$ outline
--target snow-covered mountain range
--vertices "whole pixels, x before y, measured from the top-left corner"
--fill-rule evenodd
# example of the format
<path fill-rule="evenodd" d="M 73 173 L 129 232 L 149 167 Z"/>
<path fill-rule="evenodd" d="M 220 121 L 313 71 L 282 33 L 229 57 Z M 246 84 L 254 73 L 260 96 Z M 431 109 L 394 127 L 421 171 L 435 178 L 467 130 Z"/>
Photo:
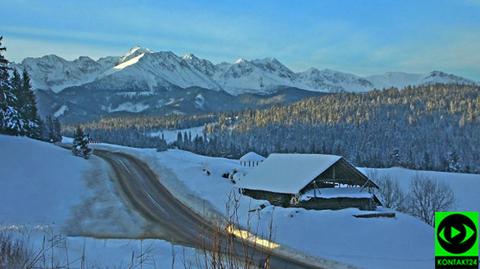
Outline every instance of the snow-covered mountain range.
<path fill-rule="evenodd" d="M 88 84 L 89 88 L 105 89 L 122 91 L 126 88 L 140 92 L 151 92 L 158 88 L 165 88 L 178 87 L 182 88 L 195 87 L 218 91 L 223 90 L 232 95 L 238 95 L 244 93 L 254 93 L 267 94 L 273 92 L 279 87 L 293 87 L 305 90 L 321 92 L 331 92 L 344 91 L 359 92 L 390 87 L 404 87 L 408 85 L 416 85 L 432 83 L 451 83 L 474 84 L 474 81 L 454 75 L 438 71 L 434 71 L 427 74 L 414 74 L 398 72 L 390 72 L 380 75 L 375 75 L 363 77 L 352 74 L 327 69 L 321 70 L 311 68 L 303 72 L 295 72 L 290 69 L 274 58 L 268 58 L 252 60 L 240 59 L 233 63 L 225 63 L 215 64 L 208 60 L 199 58 L 191 53 L 181 57 L 171 52 L 154 52 L 146 48 L 134 47 L 122 56 L 113 56 L 101 58 L 96 61 L 88 57 L 84 56 L 72 61 L 68 61 L 55 55 L 49 55 L 37 58 L 27 58 L 15 66 L 21 69 L 25 68 L 31 75 L 33 87 L 37 89 L 48 90 L 58 92 L 73 86 L 79 86 Z"/>
<path fill-rule="evenodd" d="M 134 47 L 122 56 L 111 56 L 94 60 L 85 56 L 69 61 L 55 55 L 49 55 L 37 58 L 26 58 L 20 63 L 12 64 L 15 68 L 27 70 L 31 76 L 33 89 L 36 89 L 37 102 L 42 116 L 52 115 L 70 123 L 94 120 L 104 116 L 136 114 L 155 115 L 182 114 L 191 114 L 263 108 L 276 104 L 287 104 L 306 98 L 339 91 L 361 92 L 376 89 L 433 83 L 451 83 L 474 84 L 474 81 L 438 71 L 434 71 L 427 74 L 389 73 L 364 77 L 327 69 L 321 70 L 311 68 L 303 72 L 294 72 L 276 59 L 270 58 L 251 60 L 240 59 L 233 63 L 223 63 L 215 64 L 208 60 L 199 58 L 191 53 L 181 57 L 171 52 L 154 52 L 146 48 Z"/>

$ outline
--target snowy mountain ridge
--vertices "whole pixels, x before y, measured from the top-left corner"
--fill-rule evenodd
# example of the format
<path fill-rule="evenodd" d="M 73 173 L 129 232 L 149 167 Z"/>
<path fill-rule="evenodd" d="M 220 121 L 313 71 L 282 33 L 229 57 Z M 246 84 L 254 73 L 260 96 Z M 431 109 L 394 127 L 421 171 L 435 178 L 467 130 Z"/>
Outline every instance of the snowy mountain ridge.
<path fill-rule="evenodd" d="M 336 92 L 340 91 L 359 92 L 382 88 L 439 83 L 477 84 L 477 82 L 458 76 L 439 71 L 435 71 L 425 74 L 417 74 L 398 72 L 388 72 L 384 74 L 363 77 L 348 73 L 328 69 L 320 70 L 313 67 L 303 72 L 294 72 L 275 58 L 269 58 L 249 60 L 240 58 L 233 63 L 225 63 L 215 64 L 208 60 L 199 58 L 192 54 L 187 54 L 181 57 L 170 51 L 154 52 L 146 48 L 137 46 L 132 48 L 123 56 L 113 56 L 101 58 L 96 61 L 86 56 L 82 56 L 72 62 L 55 55 L 48 55 L 37 58 L 26 58 L 20 63 L 12 65 L 19 69 L 26 69 L 31 76 L 32 85 L 35 89 L 48 90 L 59 92 L 66 88 L 88 84 L 95 88 L 122 89 L 127 82 L 130 88 L 133 84 L 140 91 L 151 91 L 158 87 L 179 87 L 183 88 L 194 87 L 200 87 L 216 91 L 223 90 L 233 95 L 245 93 L 253 93 L 268 94 L 280 87 L 293 87 L 306 90 L 320 92 Z"/>

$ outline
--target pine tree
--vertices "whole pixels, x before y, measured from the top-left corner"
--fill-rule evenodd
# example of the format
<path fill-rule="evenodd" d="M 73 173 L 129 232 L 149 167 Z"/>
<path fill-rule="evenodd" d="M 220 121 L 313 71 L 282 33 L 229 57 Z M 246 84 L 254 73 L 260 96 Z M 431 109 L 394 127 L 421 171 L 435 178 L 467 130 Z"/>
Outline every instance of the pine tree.
<path fill-rule="evenodd" d="M 18 135 L 23 127 L 21 119 L 16 107 L 17 98 L 14 94 L 9 76 L 8 60 L 3 56 L 2 52 L 6 51 L 6 47 L 2 47 L 2 41 L 3 37 L 0 35 L 0 133 L 12 134 L 13 135 Z"/>
<path fill-rule="evenodd" d="M 18 112 L 18 126 L 15 132 L 16 135 L 28 135 L 28 122 L 27 117 L 24 111 L 26 104 L 24 96 L 22 90 L 22 79 L 20 75 L 16 69 L 13 69 L 12 76 L 10 80 L 10 83 L 12 94 L 16 97 L 14 102 L 13 99 L 10 103 L 14 110 Z"/>
<path fill-rule="evenodd" d="M 61 125 L 59 119 L 55 117 L 53 121 L 53 133 L 54 135 L 52 137 L 53 142 L 61 142 L 62 140 L 61 129 Z"/>
<path fill-rule="evenodd" d="M 79 156 L 84 158 L 87 159 L 89 158 L 92 152 L 92 150 L 88 147 L 89 141 L 89 136 L 84 133 L 83 129 L 79 126 L 78 126 L 74 134 L 74 138 L 72 148 L 72 152 L 75 156 Z"/>
<path fill-rule="evenodd" d="M 183 137 L 181 132 L 178 132 L 177 135 L 177 140 L 176 140 L 178 145 L 181 146 L 183 143 Z"/>
<path fill-rule="evenodd" d="M 53 143 L 62 141 L 61 140 L 61 128 L 59 120 L 55 117 L 49 116 L 47 116 L 41 124 L 41 135 L 42 139 Z"/>
<path fill-rule="evenodd" d="M 394 148 L 390 155 L 390 166 L 400 166 L 401 162 L 400 154 L 400 150 L 398 148 Z"/>
<path fill-rule="evenodd" d="M 27 130 L 27 136 L 34 138 L 39 138 L 41 129 L 40 128 L 40 121 L 36 105 L 36 100 L 34 92 L 32 91 L 30 77 L 27 71 L 24 68 L 22 75 L 22 79 L 20 95 L 23 105 L 21 110 L 24 117 L 28 121 Z M 57 135 L 60 133 L 58 131 Z"/>
<path fill-rule="evenodd" d="M 427 153 L 429 152 L 425 152 L 424 155 L 423 160 L 421 166 L 422 168 L 426 170 L 430 170 L 431 168 L 431 158 L 429 154 Z"/>
<path fill-rule="evenodd" d="M 458 156 L 456 152 L 454 151 L 450 153 L 449 152 L 448 165 L 448 171 L 454 172 L 458 172 L 460 170 L 461 166 L 459 161 L 460 161 Z"/>
<path fill-rule="evenodd" d="M 10 84 L 12 92 L 14 93 L 17 98 L 18 102 L 18 107 L 20 107 L 22 106 L 21 101 L 22 98 L 20 90 L 21 90 L 22 86 L 22 79 L 20 75 L 16 69 L 13 69 L 12 76 L 11 81 L 10 79 Z"/>

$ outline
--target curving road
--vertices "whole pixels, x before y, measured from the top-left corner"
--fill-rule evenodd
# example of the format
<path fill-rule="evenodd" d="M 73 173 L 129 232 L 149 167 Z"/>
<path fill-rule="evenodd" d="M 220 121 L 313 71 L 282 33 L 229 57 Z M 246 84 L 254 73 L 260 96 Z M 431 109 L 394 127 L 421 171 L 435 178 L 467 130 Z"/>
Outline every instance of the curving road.
<path fill-rule="evenodd" d="M 146 164 L 130 155 L 126 154 L 97 149 L 93 153 L 103 159 L 111 166 L 114 176 L 122 190 L 121 190 L 131 206 L 145 218 L 159 226 L 167 233 L 166 240 L 196 248 L 204 248 L 209 249 L 219 244 L 225 248 L 229 247 L 236 256 L 242 259 L 248 258 L 253 264 L 263 265 L 269 256 L 270 268 L 290 269 L 303 268 L 351 268 L 345 265 L 326 260 L 322 262 L 322 266 L 313 264 L 309 261 L 297 259 L 276 252 L 268 253 L 260 247 L 250 245 L 246 246 L 242 241 L 224 232 L 220 232 L 209 222 L 184 205 L 170 193 L 166 187 L 162 185 L 155 174 Z M 211 239 L 214 234 L 216 239 Z"/>

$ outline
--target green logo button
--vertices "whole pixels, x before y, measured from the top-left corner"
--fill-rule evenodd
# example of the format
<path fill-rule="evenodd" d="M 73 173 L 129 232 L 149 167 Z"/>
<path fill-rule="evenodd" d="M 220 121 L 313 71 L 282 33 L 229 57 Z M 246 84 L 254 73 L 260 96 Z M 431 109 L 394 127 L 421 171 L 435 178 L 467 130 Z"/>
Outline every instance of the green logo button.
<path fill-rule="evenodd" d="M 435 212 L 435 252 L 436 268 L 478 268 L 479 244 L 478 240 L 479 228 L 479 216 L 478 212 Z"/>
<path fill-rule="evenodd" d="M 479 256 L 478 237 L 478 212 L 435 212 L 435 232 L 436 236 L 435 253 L 436 256 Z"/>

